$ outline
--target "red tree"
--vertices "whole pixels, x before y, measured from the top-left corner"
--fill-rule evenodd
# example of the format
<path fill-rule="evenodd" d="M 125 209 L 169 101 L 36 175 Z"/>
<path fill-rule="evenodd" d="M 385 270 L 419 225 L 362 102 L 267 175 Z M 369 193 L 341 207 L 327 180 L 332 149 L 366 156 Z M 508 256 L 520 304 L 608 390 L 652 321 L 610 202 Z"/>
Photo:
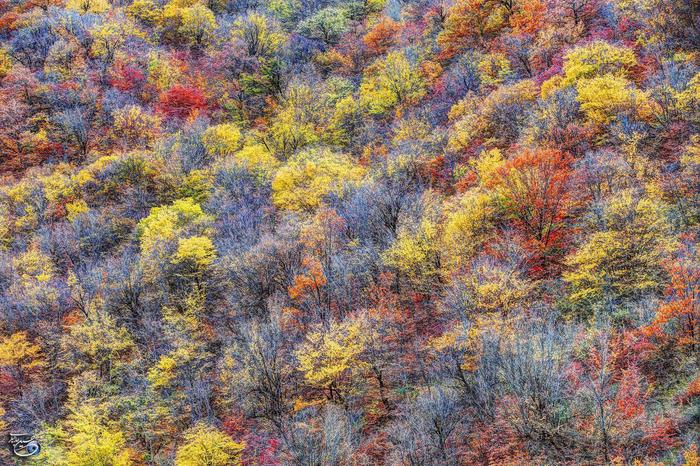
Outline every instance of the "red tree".
<path fill-rule="evenodd" d="M 566 235 L 568 228 L 568 218 L 574 205 L 574 200 L 571 194 L 572 178 L 572 158 L 569 154 L 550 149 L 532 150 L 526 149 L 513 159 L 507 162 L 499 171 L 495 183 L 501 190 L 505 198 L 506 207 L 517 229 L 525 238 L 525 246 L 533 255 L 531 261 L 535 271 L 543 271 L 556 264 L 566 244 Z"/>
<path fill-rule="evenodd" d="M 198 89 L 194 87 L 189 87 L 177 85 L 164 92 L 160 97 L 159 102 L 159 108 L 160 112 L 169 117 L 181 118 L 182 119 L 189 117 L 194 112 L 200 112 L 206 110 L 207 106 L 204 94 Z"/>

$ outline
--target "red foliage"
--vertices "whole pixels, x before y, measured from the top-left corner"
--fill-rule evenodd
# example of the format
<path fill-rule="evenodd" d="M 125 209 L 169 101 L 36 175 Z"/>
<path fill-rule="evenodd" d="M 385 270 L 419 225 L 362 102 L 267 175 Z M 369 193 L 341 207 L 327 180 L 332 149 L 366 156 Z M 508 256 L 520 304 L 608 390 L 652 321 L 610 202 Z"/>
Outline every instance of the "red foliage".
<path fill-rule="evenodd" d="M 396 40 L 395 36 L 400 29 L 400 25 L 388 17 L 385 17 L 368 32 L 363 38 L 363 42 L 371 54 L 379 55 L 382 54 L 395 44 Z"/>
<path fill-rule="evenodd" d="M 656 316 L 652 323 L 641 330 L 642 334 L 660 344 L 666 342 L 681 350 L 686 350 L 700 358 L 700 265 L 694 260 L 692 252 L 686 249 L 682 258 L 666 265 L 670 278 L 670 282 L 665 293 L 668 300 L 658 308 Z"/>
<path fill-rule="evenodd" d="M 177 85 L 164 92 L 160 97 L 159 102 L 159 111 L 168 117 L 172 117 L 184 119 L 191 116 L 195 112 L 204 112 L 207 108 L 206 100 L 202 91 L 197 88 Z"/>
<path fill-rule="evenodd" d="M 572 165 L 573 159 L 569 154 L 550 149 L 544 149 L 533 151 L 526 149 L 513 159 L 508 161 L 499 171 L 496 184 L 501 186 L 507 200 L 507 207 L 517 229 L 526 238 L 525 247 L 533 253 L 532 266 L 545 268 L 555 264 L 565 248 L 568 230 L 568 218 L 574 204 L 574 199 L 571 194 L 572 178 Z"/>
<path fill-rule="evenodd" d="M 119 62 L 114 65 L 109 81 L 109 84 L 113 87 L 121 91 L 130 91 L 142 85 L 145 81 L 145 74 L 140 70 L 124 63 Z"/>

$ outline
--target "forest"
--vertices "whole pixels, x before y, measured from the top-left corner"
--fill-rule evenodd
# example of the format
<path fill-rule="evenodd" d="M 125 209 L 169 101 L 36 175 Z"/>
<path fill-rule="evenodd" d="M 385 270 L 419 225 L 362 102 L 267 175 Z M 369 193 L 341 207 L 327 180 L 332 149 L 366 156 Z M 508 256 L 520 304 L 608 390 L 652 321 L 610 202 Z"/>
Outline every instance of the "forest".
<path fill-rule="evenodd" d="M 4 444 L 0 449 L 1 465 L 64 466 L 217 466 L 700 465 L 700 0 L 0 0 L 0 434 L 30 434 L 40 445 L 39 453 L 23 457 Z"/>

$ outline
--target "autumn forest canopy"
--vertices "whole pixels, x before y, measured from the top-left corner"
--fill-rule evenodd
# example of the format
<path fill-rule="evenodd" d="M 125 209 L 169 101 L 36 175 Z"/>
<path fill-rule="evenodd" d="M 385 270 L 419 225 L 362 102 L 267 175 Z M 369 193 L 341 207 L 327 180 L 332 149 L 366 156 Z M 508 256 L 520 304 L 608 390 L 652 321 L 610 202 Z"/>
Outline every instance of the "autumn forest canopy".
<path fill-rule="evenodd" d="M 30 432 L 41 443 L 41 453 L 23 461 L 3 446 L 0 463 L 60 466 L 402 465 L 411 466 L 504 465 L 699 465 L 700 433 L 700 1 L 683 0 L 0 0 L 0 432 Z"/>

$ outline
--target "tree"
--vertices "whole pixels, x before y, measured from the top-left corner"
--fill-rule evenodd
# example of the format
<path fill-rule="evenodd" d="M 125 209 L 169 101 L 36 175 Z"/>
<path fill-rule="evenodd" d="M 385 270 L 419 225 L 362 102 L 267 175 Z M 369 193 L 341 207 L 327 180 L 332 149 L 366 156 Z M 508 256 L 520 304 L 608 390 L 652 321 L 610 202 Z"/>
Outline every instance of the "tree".
<path fill-rule="evenodd" d="M 665 301 L 658 308 L 652 323 L 642 329 L 643 334 L 652 338 L 659 347 L 672 347 L 682 352 L 687 352 L 695 357 L 696 364 L 700 365 L 700 267 L 698 266 L 697 253 L 691 249 L 682 251 L 680 260 L 673 261 L 665 265 L 670 276 L 670 282 L 665 292 Z"/>
<path fill-rule="evenodd" d="M 288 160 L 286 164 L 279 169 L 272 182 L 272 199 L 275 205 L 280 208 L 299 211 L 312 210 L 319 206 L 325 196 L 331 193 L 342 196 L 347 189 L 361 180 L 364 174 L 364 170 L 353 162 L 347 155 L 337 154 L 326 148 L 304 150 L 298 153 Z"/>
<path fill-rule="evenodd" d="M 336 43 L 342 34 L 346 31 L 349 26 L 350 20 L 348 7 L 342 6 L 330 6 L 320 10 L 316 13 L 303 21 L 299 25 L 299 29 L 302 34 L 312 39 L 321 40 L 326 43 L 332 45 Z"/>
<path fill-rule="evenodd" d="M 583 79 L 589 79 L 611 75 L 618 78 L 629 78 L 633 68 L 638 64 L 633 50 L 625 47 L 618 46 L 602 41 L 596 41 L 588 45 L 575 48 L 566 54 L 563 68 L 564 76 L 561 85 L 575 84 Z"/>
<path fill-rule="evenodd" d="M 109 10 L 111 6 L 108 0 L 69 0 L 66 4 L 66 8 L 80 13 L 81 14 L 85 14 L 89 13 L 94 14 L 98 14 L 103 13 Z"/>
<path fill-rule="evenodd" d="M 581 109 L 591 121 L 597 124 L 608 124 L 619 116 L 626 115 L 643 120 L 648 119 L 652 113 L 651 105 L 646 94 L 637 90 L 624 78 L 611 75 L 603 76 L 579 81 L 577 86 L 578 100 L 581 105 Z"/>
<path fill-rule="evenodd" d="M 180 10 L 181 24 L 178 29 L 178 33 L 183 36 L 185 41 L 196 50 L 203 48 L 212 39 L 212 35 L 214 31 L 218 26 L 213 12 L 203 4 L 197 3 L 192 6 Z"/>
<path fill-rule="evenodd" d="M 184 439 L 185 443 L 178 449 L 175 461 L 176 466 L 236 466 L 242 464 L 240 456 L 245 444 L 236 442 L 225 434 L 213 427 L 202 424 L 198 424 L 188 430 L 184 435 Z"/>
<path fill-rule="evenodd" d="M 395 268 L 400 273 L 408 278 L 417 291 L 427 292 L 435 288 L 436 284 L 440 283 L 441 267 L 441 256 L 439 252 L 437 225 L 426 218 L 420 224 L 414 233 L 408 230 L 400 230 L 395 242 L 387 249 L 383 255 L 384 262 L 389 266 Z"/>
<path fill-rule="evenodd" d="M 369 331 L 364 320 L 360 318 L 351 318 L 341 323 L 331 323 L 327 330 L 321 329 L 308 333 L 304 341 L 296 351 L 295 355 L 299 363 L 298 368 L 304 375 L 304 379 L 312 387 L 325 392 L 328 400 L 346 402 L 345 397 L 351 393 L 353 379 L 359 377 L 366 368 L 367 364 L 362 357 L 366 349 Z"/>
<path fill-rule="evenodd" d="M 66 422 L 66 448 L 57 455 L 69 465 L 82 466 L 129 466 L 135 463 L 134 459 L 135 453 L 128 448 L 122 432 L 116 429 L 113 423 L 109 422 L 103 411 L 90 402 L 78 408 L 71 413 Z"/>
<path fill-rule="evenodd" d="M 202 142 L 209 155 L 216 158 L 221 158 L 232 153 L 237 149 L 241 134 L 240 130 L 237 125 L 228 123 L 229 124 L 222 124 L 209 127 L 202 135 Z"/>
<path fill-rule="evenodd" d="M 415 103 L 423 97 L 426 91 L 424 80 L 419 70 L 410 60 L 405 52 L 390 52 L 385 58 L 377 60 L 366 69 L 360 89 L 360 100 L 362 105 L 367 108 L 370 114 L 382 114 L 394 108 Z"/>
<path fill-rule="evenodd" d="M 517 227 L 526 237 L 535 255 L 532 265 L 538 268 L 547 267 L 550 260 L 557 261 L 567 243 L 566 235 L 569 218 L 575 205 L 572 193 L 572 156 L 553 150 L 541 150 L 535 151 L 525 150 L 506 163 L 498 171 L 497 179 L 494 183 L 503 199 L 505 210 L 515 219 Z"/>
<path fill-rule="evenodd" d="M 363 42 L 372 54 L 379 55 L 383 54 L 397 42 L 396 36 L 400 29 L 400 25 L 388 17 L 383 17 L 380 21 L 369 30 L 363 38 Z"/>
<path fill-rule="evenodd" d="M 243 44 L 248 55 L 252 57 L 259 57 L 263 58 L 272 56 L 281 48 L 287 38 L 279 25 L 273 18 L 267 17 L 257 12 L 253 12 L 244 17 L 237 18 L 233 25 L 231 32 L 232 39 L 236 42 Z"/>
<path fill-rule="evenodd" d="M 447 58 L 451 58 L 464 49 L 471 45 L 484 45 L 485 41 L 495 36 L 506 23 L 507 9 L 502 2 L 490 0 L 460 0 L 450 7 L 446 14 L 444 30 L 438 35 L 438 42 L 442 49 L 442 54 Z"/>
<path fill-rule="evenodd" d="M 0 340 L 0 366 L 15 382 L 20 390 L 30 379 L 36 377 L 38 374 L 46 365 L 40 346 L 30 342 L 26 332 L 16 332 L 9 336 Z"/>
<path fill-rule="evenodd" d="M 665 206 L 657 200 L 646 197 L 635 196 L 632 192 L 627 191 L 619 194 L 617 198 L 610 201 L 604 212 L 604 229 L 591 234 L 583 245 L 566 259 L 566 263 L 571 269 L 562 276 L 570 285 L 569 299 L 576 305 L 587 307 L 592 305 L 601 306 L 607 313 L 612 313 L 616 306 L 627 300 L 638 298 L 644 294 L 658 292 L 663 282 L 663 270 L 660 264 L 673 246 L 673 239 L 670 235 L 670 227 L 665 216 Z"/>
<path fill-rule="evenodd" d="M 188 87 L 177 85 L 172 87 L 162 94 L 159 99 L 159 108 L 162 113 L 168 117 L 173 117 L 183 119 L 199 113 L 205 111 L 207 107 L 205 96 L 199 89 L 192 87 Z"/>

